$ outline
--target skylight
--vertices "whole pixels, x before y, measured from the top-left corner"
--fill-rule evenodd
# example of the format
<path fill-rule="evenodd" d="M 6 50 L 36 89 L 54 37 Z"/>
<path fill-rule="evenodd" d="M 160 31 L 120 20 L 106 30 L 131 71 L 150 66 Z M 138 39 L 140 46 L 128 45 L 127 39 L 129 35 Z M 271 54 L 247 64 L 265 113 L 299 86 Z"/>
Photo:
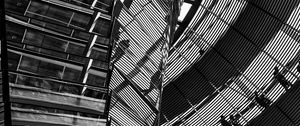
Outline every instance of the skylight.
<path fill-rule="evenodd" d="M 185 3 L 185 1 L 181 7 L 181 11 L 180 14 L 178 18 L 178 21 L 182 22 L 189 11 L 192 5 L 188 3 Z"/>

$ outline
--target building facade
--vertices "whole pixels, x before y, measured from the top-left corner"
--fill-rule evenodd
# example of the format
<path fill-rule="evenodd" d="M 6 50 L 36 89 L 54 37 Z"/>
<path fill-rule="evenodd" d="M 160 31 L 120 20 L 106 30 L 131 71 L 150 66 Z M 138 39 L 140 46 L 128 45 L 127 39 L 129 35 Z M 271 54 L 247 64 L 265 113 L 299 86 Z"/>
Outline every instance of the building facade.
<path fill-rule="evenodd" d="M 4 107 L 1 125 L 6 124 L 10 119 L 13 125 L 33 125 L 37 126 L 46 125 L 76 125 L 85 126 L 108 125 L 109 94 L 108 83 L 109 85 L 110 71 L 109 64 L 112 45 L 110 40 L 111 36 L 113 1 L 109 0 L 9 0 L 5 0 L 5 13 L 6 41 L 0 42 L 7 45 L 7 49 L 1 51 L 7 51 L 7 57 L 1 59 L 2 64 L 7 62 L 7 69 L 4 65 L 3 71 L 8 70 L 9 79 L 2 79 L 2 85 L 9 85 L 8 92 L 3 91 L 3 103 L 11 105 Z M 7 93 L 10 93 L 10 98 L 5 98 Z M 10 112 L 5 109 L 10 107 Z M 10 116 L 4 113 L 11 113 Z"/>
<path fill-rule="evenodd" d="M 167 25 L 166 20 L 168 13 L 168 0 L 21 0 L 6 0 L 6 44 L 2 44 L 2 50 L 7 49 L 7 58 L 1 54 L 2 74 L 8 69 L 9 80 L 2 82 L 3 94 L 7 93 L 7 85 L 10 85 L 10 98 L 3 97 L 3 104 L 9 99 L 11 106 L 2 105 L 3 114 L 8 106 L 11 110 L 12 122 L 18 125 L 110 125 L 106 119 L 111 118 L 111 125 L 119 126 L 136 125 L 155 125 L 158 111 L 155 106 L 158 100 L 158 88 L 160 76 L 161 47 L 165 40 L 163 34 Z M 220 116 L 224 116 L 227 121 L 231 115 L 242 125 L 299 125 L 299 81 L 300 73 L 295 69 L 299 66 L 300 52 L 299 32 L 300 28 L 300 0 L 184 0 L 183 6 L 189 6 L 187 15 L 178 19 L 174 40 L 171 44 L 166 72 L 166 81 L 162 98 L 162 113 L 160 125 L 205 126 L 220 126 Z M 284 89 L 273 74 L 275 67 L 292 86 Z M 255 93 L 268 98 L 271 102 L 269 108 L 262 107 L 255 99 Z M 111 89 L 111 102 L 108 94 Z M 5 67 L 5 58 L 8 62 Z"/>

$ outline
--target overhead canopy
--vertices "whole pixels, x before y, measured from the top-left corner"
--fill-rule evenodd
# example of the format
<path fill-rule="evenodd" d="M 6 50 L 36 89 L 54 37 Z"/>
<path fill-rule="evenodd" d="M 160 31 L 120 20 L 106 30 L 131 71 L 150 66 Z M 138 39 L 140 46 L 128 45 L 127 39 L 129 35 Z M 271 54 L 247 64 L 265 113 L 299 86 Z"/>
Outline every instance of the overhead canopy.
<path fill-rule="evenodd" d="M 299 76 L 295 70 L 297 62 L 299 47 L 299 18 L 299 1 L 293 0 L 289 1 L 279 0 L 250 1 L 232 0 L 221 1 L 215 0 L 205 0 L 201 1 L 185 1 L 193 5 L 184 20 L 179 23 L 175 36 L 176 41 L 170 51 L 169 66 L 166 73 L 167 83 L 164 88 L 162 108 L 163 112 L 163 120 L 167 126 L 179 122 L 189 125 L 214 125 L 218 123 L 220 115 L 242 114 L 241 123 L 245 124 L 254 117 L 258 115 L 262 110 L 257 107 L 244 111 L 251 103 L 254 91 L 263 92 L 275 82 L 272 75 L 274 66 L 278 66 L 289 81 L 293 83 Z M 115 67 L 110 85 L 118 99 L 112 102 L 111 114 L 115 124 L 129 124 L 151 125 L 154 121 L 157 112 L 154 106 L 157 99 L 157 90 L 155 86 L 158 82 L 155 73 L 159 72 L 160 50 L 161 45 L 164 40 L 161 36 L 165 26 L 166 4 L 160 0 L 150 1 L 146 0 L 128 1 L 123 3 L 119 2 L 120 10 L 116 21 L 119 26 L 116 33 L 120 38 L 115 38 L 116 46 L 115 54 L 119 54 L 120 58 L 115 63 Z M 285 91 L 278 85 L 266 93 L 269 98 L 274 101 Z M 118 114 L 126 116 L 129 121 L 122 121 Z M 121 42 L 129 39 L 129 47 Z M 118 48 L 124 53 L 117 53 Z"/>

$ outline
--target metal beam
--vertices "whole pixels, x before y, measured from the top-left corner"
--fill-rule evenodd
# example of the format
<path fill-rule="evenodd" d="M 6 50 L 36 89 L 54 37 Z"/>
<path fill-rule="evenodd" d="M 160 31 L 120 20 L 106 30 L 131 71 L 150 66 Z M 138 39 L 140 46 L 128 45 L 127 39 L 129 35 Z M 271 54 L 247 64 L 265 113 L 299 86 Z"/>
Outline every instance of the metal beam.
<path fill-rule="evenodd" d="M 109 89 L 109 86 L 113 70 L 114 67 L 113 66 L 110 61 L 111 61 L 111 56 L 113 45 L 114 47 L 113 35 L 115 23 L 114 11 L 115 11 L 116 0 L 113 0 L 112 4 L 111 5 L 112 7 L 110 11 L 111 13 L 111 17 L 110 32 L 109 36 L 110 40 L 109 42 L 110 42 L 108 46 L 108 51 L 107 55 L 108 54 L 106 58 L 109 65 L 108 66 L 108 72 L 106 78 L 106 82 L 105 80 L 106 85 L 105 86 Z M 106 117 L 107 119 L 107 126 L 110 126 L 111 124 L 111 118 L 109 118 L 110 103 L 111 103 L 112 92 L 109 90 L 108 90 L 107 95 L 105 110 Z"/>
<path fill-rule="evenodd" d="M 165 75 L 167 67 L 168 62 L 169 50 L 170 45 L 172 42 L 174 38 L 175 30 L 177 22 L 178 17 L 180 13 L 180 8 L 182 4 L 182 0 L 173 0 L 175 1 L 170 1 L 168 7 L 169 5 L 169 12 L 167 15 L 167 26 L 163 34 L 166 39 L 163 44 L 161 49 L 162 55 L 160 64 L 159 68 L 161 72 L 160 80 L 160 84 L 158 86 L 158 97 L 156 107 L 158 111 L 156 119 L 156 123 L 154 125 L 160 126 L 160 120 L 162 112 L 161 107 L 163 90 L 163 86 L 166 81 L 165 79 Z"/>
<path fill-rule="evenodd" d="M 2 93 L 4 105 L 4 125 L 7 126 L 11 126 L 12 124 L 11 115 L 11 111 L 10 92 L 9 84 L 8 67 L 8 56 L 7 47 L 6 34 L 6 30 L 5 11 L 5 0 L 2 0 L 0 3 L 1 4 L 0 8 L 0 17 L 1 15 L 0 24 L 1 30 L 0 34 L 1 44 L 1 63 L 2 81 Z"/>

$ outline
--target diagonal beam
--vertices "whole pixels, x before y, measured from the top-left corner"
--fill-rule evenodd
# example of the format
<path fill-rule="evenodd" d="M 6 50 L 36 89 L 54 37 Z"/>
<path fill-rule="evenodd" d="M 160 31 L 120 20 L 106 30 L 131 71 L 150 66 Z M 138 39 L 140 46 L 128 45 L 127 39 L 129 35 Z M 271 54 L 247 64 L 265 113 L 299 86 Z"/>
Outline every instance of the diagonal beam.
<path fill-rule="evenodd" d="M 129 84 L 133 89 L 139 96 L 150 108 L 153 112 L 157 113 L 157 109 L 150 103 L 140 91 L 139 87 L 130 79 L 126 76 L 125 77 L 125 73 L 122 72 L 119 68 L 115 67 L 115 71 L 116 69 L 124 79 L 130 82 Z"/>
<path fill-rule="evenodd" d="M 166 82 L 165 75 L 167 68 L 168 59 L 169 53 L 169 47 L 173 40 L 178 17 L 180 13 L 181 6 L 183 1 L 181 0 L 175 0 L 169 2 L 169 12 L 167 16 L 167 26 L 164 32 L 164 35 L 166 39 L 163 44 L 161 49 L 162 55 L 160 66 L 161 73 L 160 80 L 161 83 L 158 85 L 159 89 L 158 97 L 156 107 L 158 109 L 158 113 L 156 119 L 156 121 L 155 125 L 159 126 L 161 122 L 160 121 L 162 110 L 161 112 L 161 108 L 163 89 L 163 84 Z"/>

